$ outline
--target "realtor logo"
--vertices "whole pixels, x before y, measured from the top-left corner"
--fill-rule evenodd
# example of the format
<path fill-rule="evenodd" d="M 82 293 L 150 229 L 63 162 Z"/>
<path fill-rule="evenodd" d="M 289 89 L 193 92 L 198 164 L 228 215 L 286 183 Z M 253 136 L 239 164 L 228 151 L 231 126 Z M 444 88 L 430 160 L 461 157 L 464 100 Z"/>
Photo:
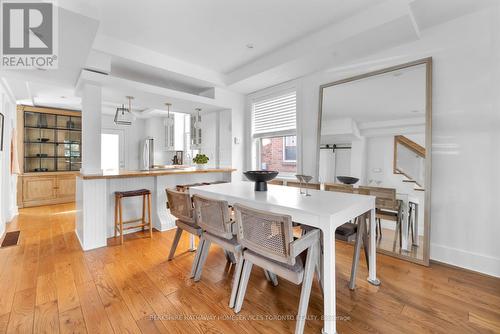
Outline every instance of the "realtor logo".
<path fill-rule="evenodd" d="M 57 8 L 50 2 L 24 2 L 9 0 L 5 0 L 1 2 L 2 32 L 2 69 L 53 69 L 57 68 Z"/>

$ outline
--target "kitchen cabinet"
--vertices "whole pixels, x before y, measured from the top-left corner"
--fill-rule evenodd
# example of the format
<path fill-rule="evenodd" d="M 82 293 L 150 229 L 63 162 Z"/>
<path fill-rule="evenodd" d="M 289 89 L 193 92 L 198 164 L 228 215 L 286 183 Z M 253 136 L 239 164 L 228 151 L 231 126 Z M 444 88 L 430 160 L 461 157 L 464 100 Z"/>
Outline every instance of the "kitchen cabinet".
<path fill-rule="evenodd" d="M 17 110 L 18 154 L 21 173 L 18 179 L 18 190 L 17 199 L 19 207 L 27 207 L 71 202 L 75 201 L 76 176 L 81 168 L 81 112 L 69 110 L 18 105 Z"/>
<path fill-rule="evenodd" d="M 21 194 L 21 203 L 18 203 L 20 207 L 28 207 L 55 204 L 72 202 L 75 201 L 76 181 L 76 174 L 63 174 L 39 175 L 29 175 L 25 174 L 20 176 L 19 188 L 18 190 Z"/>

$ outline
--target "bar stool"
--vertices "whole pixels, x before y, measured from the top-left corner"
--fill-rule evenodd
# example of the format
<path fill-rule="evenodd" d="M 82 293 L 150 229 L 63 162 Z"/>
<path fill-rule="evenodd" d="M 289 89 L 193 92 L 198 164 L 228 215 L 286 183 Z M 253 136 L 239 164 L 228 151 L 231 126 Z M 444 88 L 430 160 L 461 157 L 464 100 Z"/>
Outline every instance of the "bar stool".
<path fill-rule="evenodd" d="M 115 217 L 114 236 L 116 239 L 118 231 L 120 234 L 120 243 L 123 244 L 123 231 L 126 230 L 140 227 L 143 231 L 146 226 L 149 227 L 150 236 L 152 239 L 152 232 L 151 209 L 151 192 L 146 189 L 139 189 L 141 190 L 123 191 L 119 191 L 115 192 Z M 142 196 L 143 203 L 142 204 L 142 216 L 143 217 L 127 221 L 123 221 L 122 216 L 122 199 L 128 197 L 135 197 L 137 196 Z M 147 224 L 145 219 L 146 213 L 146 203 L 147 201 L 148 219 Z M 141 224 L 133 225 L 124 227 L 123 225 L 128 224 L 135 223 L 137 222 L 141 222 Z"/>

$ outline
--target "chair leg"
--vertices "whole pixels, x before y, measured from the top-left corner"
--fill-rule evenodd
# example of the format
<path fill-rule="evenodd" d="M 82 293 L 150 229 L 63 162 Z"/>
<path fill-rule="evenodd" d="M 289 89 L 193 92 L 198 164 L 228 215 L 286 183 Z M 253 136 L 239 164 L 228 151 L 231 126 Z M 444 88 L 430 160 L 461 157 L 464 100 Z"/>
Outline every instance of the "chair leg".
<path fill-rule="evenodd" d="M 309 249 L 304 270 L 304 275 L 301 292 L 296 325 L 295 334 L 302 334 L 304 330 L 311 290 L 314 273 L 315 262 L 317 257 L 317 249 L 318 245 L 316 244 Z"/>
<path fill-rule="evenodd" d="M 264 273 L 267 280 L 272 283 L 273 286 L 278 286 L 278 280 L 277 275 L 269 271 L 264 269 Z"/>
<path fill-rule="evenodd" d="M 378 221 L 377 225 L 378 227 L 378 234 L 381 240 L 382 238 L 382 219 L 379 218 Z"/>
<path fill-rule="evenodd" d="M 119 215 L 119 219 L 120 231 L 119 229 L 120 235 L 120 242 L 122 245 L 124 240 L 123 231 L 123 225 L 122 208 L 122 202 L 121 198 L 118 198 Z"/>
<path fill-rule="evenodd" d="M 142 217 L 141 222 L 142 226 L 141 229 L 143 232 L 145 228 L 144 224 L 145 226 L 146 209 L 146 195 L 142 195 Z"/>
<path fill-rule="evenodd" d="M 408 217 L 409 223 L 410 221 L 409 228 L 411 232 L 411 235 L 412 245 L 415 243 L 414 228 L 413 209 L 413 206 L 414 205 L 410 204 Z"/>
<path fill-rule="evenodd" d="M 402 248 L 402 223 L 400 219 L 398 219 L 398 223 L 397 223 L 399 227 L 399 246 L 401 250 Z"/>
<path fill-rule="evenodd" d="M 241 282 L 241 278 L 243 267 L 243 258 L 242 254 L 238 254 L 240 255 L 235 255 L 236 259 L 236 266 L 235 271 L 233 277 L 233 282 L 231 294 L 229 304 L 229 308 L 234 308 L 239 289 Z"/>
<path fill-rule="evenodd" d="M 354 253 L 352 261 L 351 273 L 350 277 L 349 286 L 350 291 L 355 289 L 355 285 L 356 275 L 358 267 L 360 251 L 361 251 L 361 247 L 364 225 L 363 223 L 358 224 L 358 225 L 355 244 L 354 249 Z"/>
<path fill-rule="evenodd" d="M 195 271 L 194 281 L 197 282 L 201 279 L 201 276 L 204 265 L 208 256 L 209 250 L 211 245 L 211 241 L 209 240 L 205 240 L 203 246 L 202 252 L 201 252 L 199 261 L 196 272 Z"/>
<path fill-rule="evenodd" d="M 115 197 L 115 204 L 114 221 L 114 235 L 115 239 L 117 237 L 118 221 L 118 200 L 116 196 Z"/>
<path fill-rule="evenodd" d="M 244 260 L 242 273 L 241 276 L 240 281 L 240 285 L 237 294 L 234 310 L 235 313 L 239 313 L 241 310 L 245 295 L 249 279 L 253 264 L 247 260 Z"/>
<path fill-rule="evenodd" d="M 237 263 L 237 261 L 235 257 L 235 254 L 226 250 L 224 250 L 225 258 L 226 256 L 226 261 L 230 263 L 235 264 Z"/>
<path fill-rule="evenodd" d="M 150 237 L 151 239 L 153 235 L 152 224 L 152 220 L 151 215 L 152 217 L 151 210 L 151 194 L 148 194 L 148 219 L 149 227 Z"/>
<path fill-rule="evenodd" d="M 176 233 L 174 237 L 174 238 L 170 251 L 168 258 L 169 261 L 173 259 L 177 247 L 182 234 L 183 230 L 178 227 L 177 228 Z"/>
<path fill-rule="evenodd" d="M 190 278 L 194 278 L 198 267 L 201 253 L 203 249 L 203 247 L 205 240 L 203 236 L 201 236 L 199 240 L 198 247 L 197 247 L 195 256 L 192 267 L 190 275 Z"/>

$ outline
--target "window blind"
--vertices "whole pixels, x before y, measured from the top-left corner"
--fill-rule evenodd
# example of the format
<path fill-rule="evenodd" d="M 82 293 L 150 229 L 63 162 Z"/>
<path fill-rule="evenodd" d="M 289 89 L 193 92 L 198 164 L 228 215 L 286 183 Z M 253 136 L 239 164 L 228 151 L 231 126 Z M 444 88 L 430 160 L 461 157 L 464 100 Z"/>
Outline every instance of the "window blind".
<path fill-rule="evenodd" d="M 271 98 L 254 102 L 252 106 L 252 133 L 254 137 L 259 137 L 285 135 L 295 134 L 296 126 L 296 92 L 294 91 Z"/>

